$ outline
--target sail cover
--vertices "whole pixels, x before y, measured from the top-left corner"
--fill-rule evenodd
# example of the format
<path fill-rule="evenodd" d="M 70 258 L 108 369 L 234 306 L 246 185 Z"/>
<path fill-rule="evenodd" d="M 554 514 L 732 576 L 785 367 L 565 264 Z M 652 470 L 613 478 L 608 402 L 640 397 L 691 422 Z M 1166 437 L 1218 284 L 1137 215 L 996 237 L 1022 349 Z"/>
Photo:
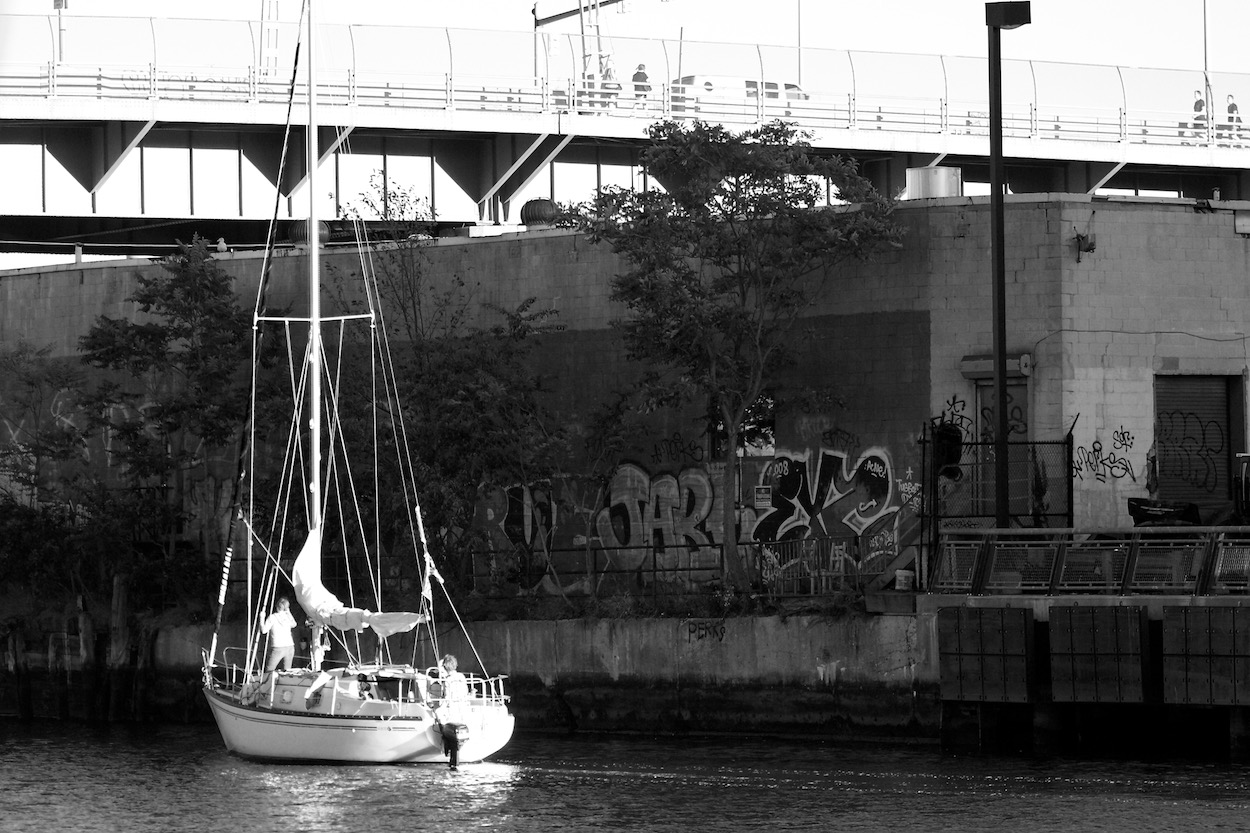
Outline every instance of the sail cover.
<path fill-rule="evenodd" d="M 319 528 L 311 531 L 292 568 L 292 580 L 297 600 L 307 615 L 316 622 L 342 630 L 362 631 L 369 626 L 381 638 L 411 630 L 426 619 L 425 614 L 406 612 L 376 612 L 347 606 L 324 586 L 321 579 L 321 533 Z"/>

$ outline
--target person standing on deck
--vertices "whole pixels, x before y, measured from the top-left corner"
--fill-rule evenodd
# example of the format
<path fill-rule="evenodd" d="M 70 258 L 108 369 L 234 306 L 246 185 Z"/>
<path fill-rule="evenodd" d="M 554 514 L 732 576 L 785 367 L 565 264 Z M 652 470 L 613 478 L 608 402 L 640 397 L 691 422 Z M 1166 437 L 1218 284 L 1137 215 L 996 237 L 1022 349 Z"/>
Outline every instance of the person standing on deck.
<path fill-rule="evenodd" d="M 631 79 L 634 87 L 636 108 L 645 108 L 645 103 L 651 88 L 649 81 L 649 77 L 646 71 L 645 64 L 639 64 Z"/>
<path fill-rule="evenodd" d="M 265 668 L 266 673 L 274 671 L 281 665 L 284 670 L 290 670 L 294 656 L 294 644 L 293 631 L 297 624 L 290 611 L 290 601 L 284 597 L 279 597 L 275 611 L 264 620 L 261 627 L 262 632 L 270 634 L 270 646 Z"/>

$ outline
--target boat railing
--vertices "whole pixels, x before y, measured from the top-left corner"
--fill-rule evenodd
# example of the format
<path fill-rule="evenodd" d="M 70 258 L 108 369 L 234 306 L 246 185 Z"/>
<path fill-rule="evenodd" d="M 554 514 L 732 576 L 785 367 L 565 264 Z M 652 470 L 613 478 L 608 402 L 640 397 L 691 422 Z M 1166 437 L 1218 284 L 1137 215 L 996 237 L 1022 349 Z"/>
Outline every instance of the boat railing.
<path fill-rule="evenodd" d="M 208 656 L 207 651 L 203 651 L 203 663 L 205 678 L 205 684 L 219 690 L 238 691 L 247 681 L 247 672 L 241 661 L 247 656 L 244 648 L 222 648 L 222 662 L 218 663 L 215 658 Z"/>
<path fill-rule="evenodd" d="M 508 702 L 510 698 L 504 693 L 503 682 L 508 675 L 497 675 L 485 677 L 470 674 L 466 676 L 469 685 L 470 699 L 484 705 L 502 704 Z"/>
<path fill-rule="evenodd" d="M 463 676 L 466 684 L 467 700 L 471 705 L 495 705 L 508 703 L 510 697 L 504 693 L 504 681 L 508 675 L 483 676 L 470 672 L 464 672 Z M 446 698 L 441 668 L 436 665 L 427 669 L 423 675 L 427 683 L 424 693 L 431 700 L 437 702 Z"/>

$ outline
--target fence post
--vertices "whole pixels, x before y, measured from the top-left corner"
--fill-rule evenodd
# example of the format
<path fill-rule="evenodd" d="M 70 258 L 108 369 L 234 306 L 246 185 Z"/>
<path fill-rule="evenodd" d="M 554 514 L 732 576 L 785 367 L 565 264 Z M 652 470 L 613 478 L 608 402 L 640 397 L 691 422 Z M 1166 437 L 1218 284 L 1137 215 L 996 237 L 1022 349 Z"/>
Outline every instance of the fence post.
<path fill-rule="evenodd" d="M 590 561 L 588 575 L 590 581 L 589 594 L 592 598 L 598 598 L 597 561 L 598 551 L 590 546 L 589 551 Z"/>

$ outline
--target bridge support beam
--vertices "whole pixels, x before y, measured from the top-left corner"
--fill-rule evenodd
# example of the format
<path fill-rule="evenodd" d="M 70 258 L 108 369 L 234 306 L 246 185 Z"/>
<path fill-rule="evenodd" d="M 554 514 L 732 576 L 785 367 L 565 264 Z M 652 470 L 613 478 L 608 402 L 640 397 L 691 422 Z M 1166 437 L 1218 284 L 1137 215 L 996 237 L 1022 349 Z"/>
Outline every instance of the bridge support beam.
<path fill-rule="evenodd" d="M 559 153 L 573 140 L 573 135 L 543 134 L 533 138 L 521 153 L 515 153 L 517 141 L 523 142 L 527 137 L 515 136 L 504 146 L 496 142 L 496 153 L 498 164 L 508 166 L 478 202 L 479 219 L 492 221 L 497 224 L 508 221 L 511 200 L 545 168 L 551 164 Z"/>
<path fill-rule="evenodd" d="M 112 122 L 104 125 L 102 148 L 103 162 L 103 171 L 99 177 L 92 185 L 91 191 L 94 195 L 121 166 L 132 151 L 136 149 L 156 124 L 155 119 L 144 122 Z"/>

